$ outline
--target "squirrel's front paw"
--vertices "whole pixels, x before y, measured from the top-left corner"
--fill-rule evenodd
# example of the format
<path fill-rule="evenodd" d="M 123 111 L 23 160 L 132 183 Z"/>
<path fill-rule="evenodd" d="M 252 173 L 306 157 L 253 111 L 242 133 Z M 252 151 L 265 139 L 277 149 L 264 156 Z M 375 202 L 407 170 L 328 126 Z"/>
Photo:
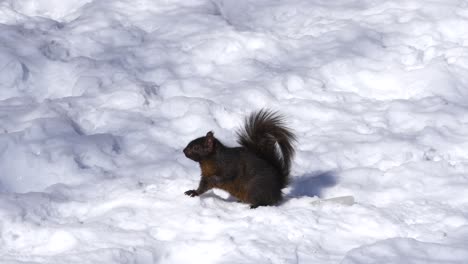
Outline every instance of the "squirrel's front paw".
<path fill-rule="evenodd" d="M 186 195 L 191 196 L 189 197 L 194 197 L 199 195 L 197 191 L 195 190 L 188 190 L 190 191 L 186 191 L 185 194 Z"/>

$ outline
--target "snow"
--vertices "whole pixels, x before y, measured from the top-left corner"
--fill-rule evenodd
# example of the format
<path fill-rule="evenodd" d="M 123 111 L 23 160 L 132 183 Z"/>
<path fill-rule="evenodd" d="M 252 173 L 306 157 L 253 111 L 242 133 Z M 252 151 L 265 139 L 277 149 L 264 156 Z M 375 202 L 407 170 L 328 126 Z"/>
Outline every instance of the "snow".
<path fill-rule="evenodd" d="M 459 0 L 405 1 L 243 0 L 101 0 L 87 1 L 3 0 L 0 6 L 0 263 L 288 263 L 468 263 L 468 67 L 468 2 Z M 200 171 L 196 163 L 184 157 L 182 149 L 191 140 L 211 130 L 226 145 L 236 146 L 235 132 L 247 114 L 262 107 L 275 108 L 286 115 L 299 140 L 293 165 L 292 184 L 284 190 L 287 199 L 278 206 L 249 209 L 248 205 L 235 202 L 226 192 L 215 190 L 197 198 L 186 197 L 183 192 L 197 186 Z M 316 200 L 349 195 L 355 198 L 353 206 Z"/>

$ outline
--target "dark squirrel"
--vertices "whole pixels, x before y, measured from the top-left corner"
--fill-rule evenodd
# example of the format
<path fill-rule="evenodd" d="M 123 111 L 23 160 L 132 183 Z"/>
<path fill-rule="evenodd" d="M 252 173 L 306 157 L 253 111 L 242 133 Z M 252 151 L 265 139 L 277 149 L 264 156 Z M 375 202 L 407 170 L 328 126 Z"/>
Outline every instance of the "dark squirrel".
<path fill-rule="evenodd" d="M 201 170 L 201 179 L 197 189 L 186 191 L 185 194 L 192 197 L 200 195 L 213 188 L 218 188 L 226 191 L 240 201 L 249 204 L 252 209 L 261 206 L 275 205 L 282 200 L 282 189 L 286 187 L 289 181 L 291 162 L 295 152 L 293 145 L 296 139 L 291 130 L 284 125 L 284 117 L 273 111 L 263 109 L 251 114 L 245 121 L 245 127 L 237 132 L 238 137 L 237 142 L 242 146 L 233 148 L 224 146 L 210 131 L 204 136 L 191 141 L 183 151 L 186 157 L 199 163 Z"/>

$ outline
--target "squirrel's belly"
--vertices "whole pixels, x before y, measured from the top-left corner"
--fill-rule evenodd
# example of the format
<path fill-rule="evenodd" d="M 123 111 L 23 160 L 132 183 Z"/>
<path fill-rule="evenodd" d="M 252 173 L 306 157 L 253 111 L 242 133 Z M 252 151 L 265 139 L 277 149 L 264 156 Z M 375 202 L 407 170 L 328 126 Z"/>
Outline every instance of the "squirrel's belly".
<path fill-rule="evenodd" d="M 228 192 L 231 195 L 235 197 L 241 201 L 247 203 L 248 196 L 247 193 L 244 188 L 243 188 L 238 184 L 235 183 L 237 182 L 234 182 L 230 183 L 223 183 L 218 185 L 217 187 Z"/>

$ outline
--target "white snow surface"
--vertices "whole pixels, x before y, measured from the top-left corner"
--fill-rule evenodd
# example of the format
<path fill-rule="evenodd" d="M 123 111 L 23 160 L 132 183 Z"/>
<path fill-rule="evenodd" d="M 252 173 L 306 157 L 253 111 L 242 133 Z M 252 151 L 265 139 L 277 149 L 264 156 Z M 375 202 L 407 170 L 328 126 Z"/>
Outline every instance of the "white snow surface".
<path fill-rule="evenodd" d="M 1 0 L 0 14 L 0 263 L 137 263 L 334 263 L 353 264 L 376 263 L 468 263 L 468 0 L 336 0 Z M 195 198 L 184 196 L 184 191 L 197 187 L 200 172 L 196 163 L 185 158 L 181 150 L 191 140 L 212 130 L 217 138 L 229 146 L 236 146 L 236 131 L 247 114 L 264 107 L 279 110 L 299 137 L 290 186 L 285 189 L 285 201 L 279 205 L 250 210 L 248 205 L 236 202 L 222 191 L 216 190 Z M 353 195 L 356 201 L 351 207 L 333 203 L 313 203 L 319 198 L 330 198 Z"/>

